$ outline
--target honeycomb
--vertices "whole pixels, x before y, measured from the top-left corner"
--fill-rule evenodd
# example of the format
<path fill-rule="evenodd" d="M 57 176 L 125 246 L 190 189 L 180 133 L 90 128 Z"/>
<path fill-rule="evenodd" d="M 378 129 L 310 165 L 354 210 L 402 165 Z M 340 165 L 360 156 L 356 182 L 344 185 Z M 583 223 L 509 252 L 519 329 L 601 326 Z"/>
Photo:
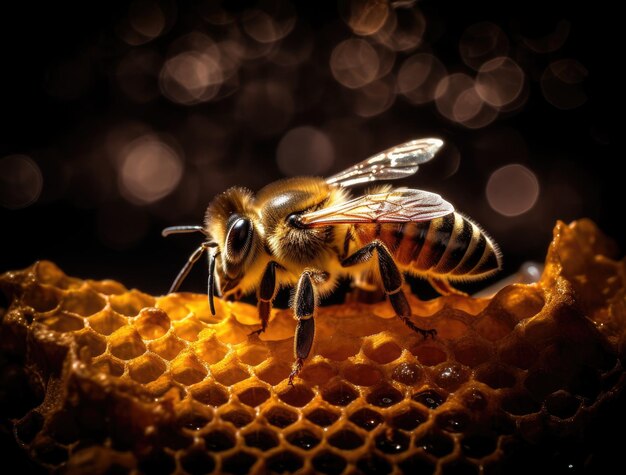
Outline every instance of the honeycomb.
<path fill-rule="evenodd" d="M 423 328 L 437 328 L 436 339 L 424 339 L 406 328 L 387 303 L 354 303 L 319 308 L 314 348 L 294 386 L 288 386 L 295 325 L 290 310 L 274 310 L 266 334 L 250 335 L 258 326 L 255 306 L 216 300 L 216 316 L 209 311 L 206 295 L 183 293 L 154 297 L 109 280 L 97 281 L 68 277 L 51 262 L 41 261 L 22 271 L 8 272 L 0 277 L 0 286 L 9 299 L 0 324 L 0 409 L 5 432 L 10 431 L 26 468 L 69 474 L 129 473 L 283 473 L 368 474 L 405 473 L 476 474 L 544 472 L 577 473 L 602 469 L 618 457 L 623 443 L 608 431 L 623 424 L 626 317 L 625 261 L 612 260 L 616 250 L 589 220 L 557 224 L 541 281 L 532 285 L 508 285 L 491 298 L 476 299 L 455 294 L 426 302 L 410 296 L 415 321 Z"/>

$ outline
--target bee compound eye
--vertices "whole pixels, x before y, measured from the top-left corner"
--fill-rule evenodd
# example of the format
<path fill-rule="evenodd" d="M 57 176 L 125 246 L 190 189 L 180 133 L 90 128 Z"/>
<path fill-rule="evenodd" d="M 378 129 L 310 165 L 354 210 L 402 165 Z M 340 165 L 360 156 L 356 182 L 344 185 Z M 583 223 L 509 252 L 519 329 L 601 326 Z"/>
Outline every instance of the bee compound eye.
<path fill-rule="evenodd" d="M 249 219 L 245 218 L 238 218 L 233 222 L 228 231 L 227 240 L 228 249 L 233 258 L 241 258 L 248 249 L 252 235 L 252 225 Z"/>
<path fill-rule="evenodd" d="M 296 213 L 292 213 L 294 214 L 290 214 L 287 218 L 287 222 L 290 226 L 295 228 L 302 229 L 303 227 L 300 217 L 300 215 Z"/>

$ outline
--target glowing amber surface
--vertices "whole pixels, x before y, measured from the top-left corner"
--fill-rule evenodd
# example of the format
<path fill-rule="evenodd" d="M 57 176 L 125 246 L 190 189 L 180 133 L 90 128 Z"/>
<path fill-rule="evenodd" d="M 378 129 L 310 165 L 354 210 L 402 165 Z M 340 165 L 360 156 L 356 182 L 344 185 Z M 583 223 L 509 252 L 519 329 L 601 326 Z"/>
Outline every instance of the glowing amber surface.
<path fill-rule="evenodd" d="M 3 417 L 13 425 L 15 438 L 31 460 L 45 468 L 70 473 L 281 473 L 517 473 L 538 466 L 559 468 L 588 464 L 605 432 L 601 425 L 623 393 L 626 322 L 625 262 L 613 260 L 615 250 L 590 221 L 557 224 L 548 253 L 544 275 L 538 284 L 508 286 L 489 299 L 449 296 L 426 302 L 410 297 L 415 320 L 421 327 L 438 329 L 437 339 L 423 339 L 394 318 L 389 304 L 348 304 L 318 309 L 316 343 L 295 387 L 288 386 L 295 323 L 288 309 L 274 312 L 266 334 L 249 336 L 258 326 L 254 306 L 217 301 L 217 316 L 211 316 L 205 295 L 182 294 L 154 297 L 112 281 L 83 280 L 67 276 L 51 262 L 39 262 L 24 270 L 2 274 L 0 285 L 10 299 L 0 327 Z"/>

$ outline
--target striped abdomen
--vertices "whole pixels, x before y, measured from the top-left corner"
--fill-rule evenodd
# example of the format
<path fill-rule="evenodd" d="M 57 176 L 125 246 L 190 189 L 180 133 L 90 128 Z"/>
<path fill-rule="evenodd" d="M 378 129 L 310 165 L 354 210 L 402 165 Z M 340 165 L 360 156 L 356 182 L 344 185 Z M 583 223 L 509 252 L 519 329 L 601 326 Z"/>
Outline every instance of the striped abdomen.
<path fill-rule="evenodd" d="M 458 213 L 454 213 L 426 222 L 413 222 L 393 224 L 381 224 L 373 226 L 356 226 L 356 235 L 361 246 L 378 238 L 387 246 L 399 267 L 406 272 L 417 275 L 431 275 L 452 280 L 472 280 L 484 278 L 500 269 L 500 253 L 493 241 L 485 234 L 479 226 Z"/>

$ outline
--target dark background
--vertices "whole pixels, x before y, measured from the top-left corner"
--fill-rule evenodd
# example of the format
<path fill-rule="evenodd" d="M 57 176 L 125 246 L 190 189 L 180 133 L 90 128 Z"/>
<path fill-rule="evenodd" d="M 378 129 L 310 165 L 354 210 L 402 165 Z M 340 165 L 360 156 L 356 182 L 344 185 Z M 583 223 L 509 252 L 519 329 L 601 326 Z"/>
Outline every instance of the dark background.
<path fill-rule="evenodd" d="M 616 74 L 616 35 L 610 25 L 610 14 L 600 4 L 505 2 L 396 2 L 384 13 L 398 18 L 398 27 L 407 33 L 405 44 L 377 32 L 376 14 L 363 20 L 348 2 L 301 2 L 294 5 L 278 2 L 232 2 L 222 11 L 218 2 L 143 1 L 120 5 L 108 2 L 40 3 L 23 1 L 0 6 L 0 106 L 3 118 L 0 139 L 0 220 L 1 234 L 0 271 L 25 267 L 39 259 L 53 260 L 69 275 L 93 278 L 112 278 L 150 293 L 164 293 L 200 236 L 160 238 L 161 228 L 177 224 L 200 224 L 205 207 L 218 192 L 237 184 L 256 190 L 283 175 L 276 158 L 282 138 L 295 127 L 311 127 L 285 144 L 285 170 L 316 171 L 328 176 L 383 149 L 414 137 L 437 136 L 448 144 L 439 156 L 402 184 L 440 192 L 461 211 L 477 220 L 501 244 L 507 274 L 515 271 L 525 260 L 543 260 L 555 221 L 591 217 L 625 249 L 626 233 L 621 225 L 622 179 L 614 168 L 620 158 L 612 149 L 609 114 L 619 112 L 610 79 Z M 478 75 L 464 60 L 461 44 L 470 45 L 480 64 L 502 54 L 510 58 L 524 75 L 518 98 L 503 107 L 480 105 L 492 118 L 481 125 L 445 113 L 445 101 L 455 100 L 454 91 L 442 92 L 440 108 L 432 101 L 417 105 L 401 79 L 403 65 L 415 55 L 432 54 L 450 74 L 462 73 L 466 84 Z M 143 202 L 119 184 L 128 152 L 147 142 L 164 148 L 182 179 L 165 197 Z M 492 172 L 513 162 L 524 166 L 538 177 L 539 197 L 532 209 L 516 216 L 503 216 L 489 205 L 484 191 Z M 223 77 L 190 92 L 186 78 L 198 79 L 187 69 L 178 71 L 179 84 L 166 74 L 184 59 L 207 61 L 196 49 L 206 47 L 212 54 L 209 65 L 221 64 Z M 342 60 L 357 62 L 356 70 L 348 70 L 348 79 L 365 84 L 362 88 L 349 88 L 333 75 L 330 58 L 337 45 L 351 38 L 362 48 Z M 23 187 L 34 186 L 20 166 L 34 162 L 41 172 L 42 191 L 34 203 L 13 209 Z M 206 269 L 196 269 L 184 289 L 204 291 Z M 307 169 L 288 159 L 299 155 L 312 158 Z M 150 148 L 145 149 L 135 173 L 150 163 Z M 367 66 L 375 51 L 381 67 Z M 472 42 L 467 31 L 488 35 Z M 31 158 L 6 159 L 17 154 Z M 328 160 L 329 145 L 334 159 Z"/>

